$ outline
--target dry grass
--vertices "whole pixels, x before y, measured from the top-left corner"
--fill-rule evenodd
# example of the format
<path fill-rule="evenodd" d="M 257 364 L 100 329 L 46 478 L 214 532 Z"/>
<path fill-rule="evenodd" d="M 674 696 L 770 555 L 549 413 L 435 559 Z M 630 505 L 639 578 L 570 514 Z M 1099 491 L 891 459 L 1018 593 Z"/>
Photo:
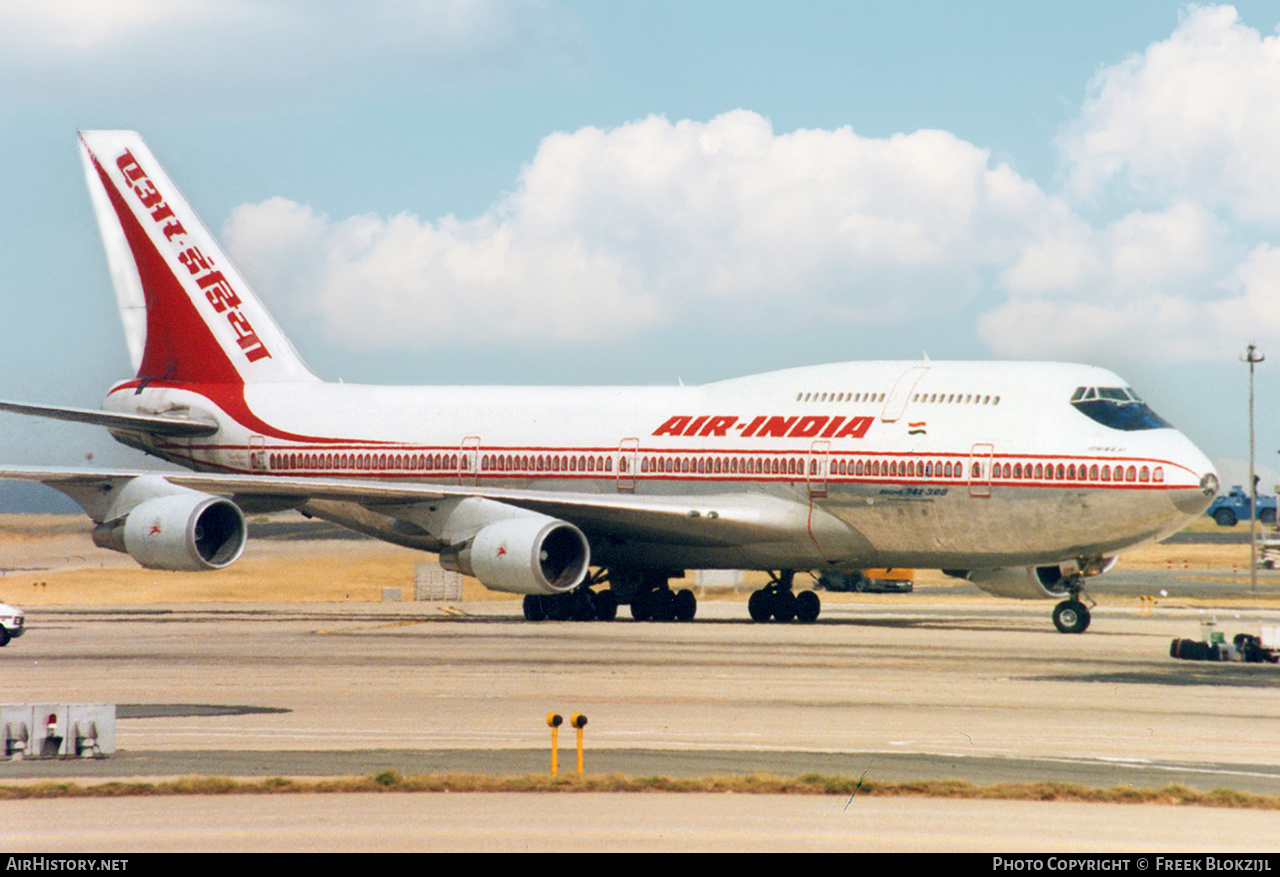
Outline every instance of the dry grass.
<path fill-rule="evenodd" d="M 887 782 L 818 774 L 789 778 L 760 775 L 689 778 L 612 776 L 500 776 L 461 774 L 404 776 L 391 769 L 369 776 L 311 780 L 282 777 L 254 780 L 219 777 L 192 777 L 156 782 L 111 781 L 98 783 L 50 782 L 0 785 L 0 800 L 134 796 L 391 793 L 493 792 L 697 793 L 847 796 L 851 801 L 859 797 L 922 797 L 964 799 L 1163 805 L 1266 810 L 1280 810 L 1280 797 L 1221 789 L 1205 792 L 1174 784 L 1157 790 L 1119 786 L 1107 789 L 1053 782 L 981 786 L 959 780 L 926 780 L 906 782 Z"/>

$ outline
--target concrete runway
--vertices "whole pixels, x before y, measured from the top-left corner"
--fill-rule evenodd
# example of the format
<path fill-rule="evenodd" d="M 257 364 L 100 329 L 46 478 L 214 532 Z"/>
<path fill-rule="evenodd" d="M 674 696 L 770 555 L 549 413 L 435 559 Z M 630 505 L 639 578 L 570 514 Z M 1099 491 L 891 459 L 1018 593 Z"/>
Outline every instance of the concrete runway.
<path fill-rule="evenodd" d="M 960 777 L 979 783 L 1065 779 L 1100 786 L 1231 788 L 1280 795 L 1280 666 L 1175 662 L 1167 654 L 1172 637 L 1198 637 L 1199 612 L 1161 607 L 1151 616 L 1103 605 L 1086 635 L 1065 637 L 1052 629 L 1048 603 L 946 604 L 916 594 L 891 603 L 828 605 L 816 625 L 754 625 L 741 602 L 703 602 L 693 624 L 526 623 L 514 603 L 431 604 L 195 605 L 118 609 L 45 609 L 29 612 L 27 636 L 0 652 L 5 702 L 103 702 L 120 704 L 116 757 L 103 761 L 0 763 L 0 778 L 209 775 L 243 776 L 365 774 L 393 766 L 404 774 L 453 770 L 524 774 L 547 769 L 548 711 L 587 713 L 587 770 L 594 773 L 698 775 L 759 772 L 790 776 L 816 771 L 885 780 Z M 846 800 L 705 796 L 457 795 L 298 796 L 255 798 L 0 802 L 0 848 L 17 851 L 184 849 L 1094 849 L 1277 850 L 1274 813 L 1191 808 L 862 799 L 845 811 Z M 1278 611 L 1235 609 L 1217 614 L 1226 635 L 1280 622 Z"/>

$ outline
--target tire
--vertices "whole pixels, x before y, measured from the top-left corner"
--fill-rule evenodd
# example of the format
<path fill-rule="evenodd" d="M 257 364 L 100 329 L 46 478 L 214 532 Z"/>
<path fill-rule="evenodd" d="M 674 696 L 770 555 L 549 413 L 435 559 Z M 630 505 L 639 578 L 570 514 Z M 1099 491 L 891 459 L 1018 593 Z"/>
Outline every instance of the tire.
<path fill-rule="evenodd" d="M 572 618 L 573 610 L 572 598 L 568 595 L 559 594 L 543 598 L 543 603 L 548 619 L 554 621 L 564 621 Z"/>
<path fill-rule="evenodd" d="M 1225 508 L 1220 508 L 1213 515 L 1215 521 L 1219 526 L 1228 527 L 1234 527 L 1237 522 L 1237 518 L 1235 514 L 1231 509 Z"/>
<path fill-rule="evenodd" d="M 525 619 L 534 622 L 539 622 L 545 620 L 547 614 L 540 595 L 526 595 L 523 600 L 523 610 Z"/>
<path fill-rule="evenodd" d="M 1275 509 L 1268 508 L 1260 511 L 1259 516 L 1259 521 L 1264 524 L 1271 525 L 1275 525 L 1277 518 L 1277 513 Z"/>
<path fill-rule="evenodd" d="M 572 607 L 572 619 L 576 621 L 596 621 L 597 613 L 593 592 L 585 589 L 567 597 Z"/>
<path fill-rule="evenodd" d="M 648 592 L 639 592 L 634 595 L 630 604 L 630 609 L 633 619 L 637 621 L 649 621 L 651 612 Z"/>
<path fill-rule="evenodd" d="M 784 623 L 788 623 L 795 619 L 797 612 L 796 597 L 794 592 L 782 590 L 775 594 L 773 602 L 773 613 L 776 620 Z"/>
<path fill-rule="evenodd" d="M 811 590 L 805 590 L 796 595 L 796 618 L 802 623 L 814 623 L 821 612 L 821 601 L 816 592 Z"/>
<path fill-rule="evenodd" d="M 596 616 L 599 621 L 612 621 L 616 619 L 618 608 L 618 601 L 612 590 L 599 591 L 595 596 Z"/>
<path fill-rule="evenodd" d="M 1053 613 L 1054 624 L 1061 633 L 1081 633 L 1088 628 L 1091 618 L 1089 611 L 1083 604 L 1075 600 L 1066 600 L 1056 606 Z"/>
<path fill-rule="evenodd" d="M 653 620 L 667 622 L 675 619 L 675 608 L 676 596 L 668 587 L 654 591 L 652 596 Z"/>
<path fill-rule="evenodd" d="M 696 614 L 697 604 L 696 597 L 690 589 L 682 589 L 674 595 L 674 616 L 675 620 L 684 622 L 693 620 Z"/>
<path fill-rule="evenodd" d="M 772 599 L 769 593 L 762 589 L 752 592 L 748 602 L 748 608 L 749 614 L 753 621 L 762 623 L 769 621 L 772 615 Z"/>

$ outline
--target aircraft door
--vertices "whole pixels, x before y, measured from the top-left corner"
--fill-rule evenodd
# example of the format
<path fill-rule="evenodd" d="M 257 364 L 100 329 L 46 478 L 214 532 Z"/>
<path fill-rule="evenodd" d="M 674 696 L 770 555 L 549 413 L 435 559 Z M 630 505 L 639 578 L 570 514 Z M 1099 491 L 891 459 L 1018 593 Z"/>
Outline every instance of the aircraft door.
<path fill-rule="evenodd" d="M 618 492 L 634 492 L 636 480 L 635 475 L 638 462 L 638 438 L 625 438 L 620 442 L 616 484 Z"/>
<path fill-rule="evenodd" d="M 463 439 L 459 461 L 459 467 L 458 476 L 460 485 L 476 485 L 479 473 L 479 464 L 480 456 L 479 451 L 481 439 L 477 436 L 468 436 Z"/>
<path fill-rule="evenodd" d="M 971 448 L 968 464 L 968 472 L 969 496 L 974 497 L 990 497 L 992 488 L 994 446 L 989 443 L 975 443 Z"/>
<path fill-rule="evenodd" d="M 827 488 L 830 442 L 826 441 L 815 441 L 811 444 L 807 464 L 807 473 L 808 489 L 810 498 L 827 496 Z"/>
<path fill-rule="evenodd" d="M 268 464 L 269 458 L 265 448 L 265 438 L 260 435 L 250 435 L 249 440 L 248 451 L 249 467 L 252 472 L 266 472 L 269 468 Z"/>
<path fill-rule="evenodd" d="M 881 420 L 885 422 L 896 422 L 903 414 L 916 384 L 929 370 L 929 366 L 913 366 L 900 376 L 887 398 L 881 414 Z"/>

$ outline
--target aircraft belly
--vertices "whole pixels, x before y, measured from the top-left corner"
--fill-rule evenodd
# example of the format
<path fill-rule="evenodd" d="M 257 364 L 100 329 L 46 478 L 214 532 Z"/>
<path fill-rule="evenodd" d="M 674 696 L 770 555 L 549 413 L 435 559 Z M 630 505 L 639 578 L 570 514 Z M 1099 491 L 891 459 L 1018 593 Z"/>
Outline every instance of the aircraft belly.
<path fill-rule="evenodd" d="M 877 485 L 836 492 L 822 504 L 827 511 L 864 535 L 875 553 L 876 565 L 930 568 L 971 568 L 1034 565 L 1085 556 L 1103 556 L 1165 535 L 1175 503 L 1162 491 L 1096 490 L 993 487 L 990 496 L 972 497 L 963 486 L 926 488 Z"/>

